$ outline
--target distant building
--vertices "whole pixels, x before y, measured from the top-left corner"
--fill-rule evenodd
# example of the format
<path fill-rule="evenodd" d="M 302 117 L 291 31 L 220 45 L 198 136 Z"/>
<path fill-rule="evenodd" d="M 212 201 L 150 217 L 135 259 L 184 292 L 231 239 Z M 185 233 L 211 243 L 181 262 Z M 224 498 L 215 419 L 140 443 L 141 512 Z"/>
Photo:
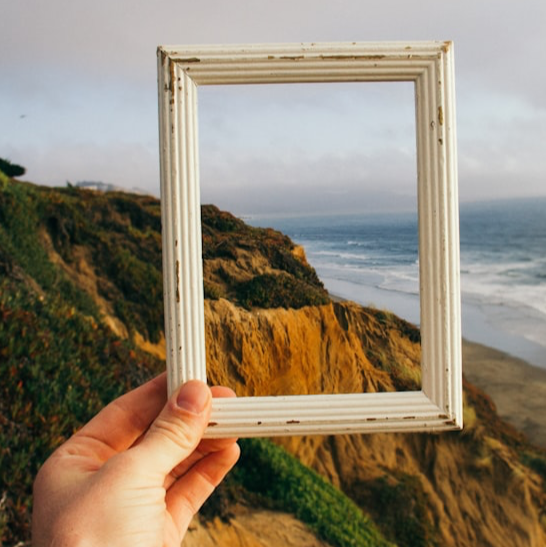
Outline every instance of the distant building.
<path fill-rule="evenodd" d="M 129 193 L 145 195 L 147 193 L 137 188 L 132 188 L 130 189 L 114 185 L 115 184 L 100 182 L 102 181 L 80 181 L 75 183 L 75 187 L 101 192 L 112 192 L 112 191 Z"/>

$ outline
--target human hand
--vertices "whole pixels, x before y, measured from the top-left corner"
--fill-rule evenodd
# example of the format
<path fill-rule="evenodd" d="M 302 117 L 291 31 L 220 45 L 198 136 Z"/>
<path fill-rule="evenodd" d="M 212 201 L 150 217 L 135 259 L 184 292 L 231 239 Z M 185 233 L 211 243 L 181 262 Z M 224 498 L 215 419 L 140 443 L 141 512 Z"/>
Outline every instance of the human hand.
<path fill-rule="evenodd" d="M 51 455 L 39 472 L 34 484 L 33 547 L 72 547 L 81 546 L 179 547 L 193 516 L 239 458 L 239 448 L 234 439 L 201 440 L 209 420 L 212 396 L 234 396 L 229 388 L 209 388 L 202 382 L 195 380 L 187 382 L 166 402 L 166 379 L 164 374 L 115 400 Z"/>

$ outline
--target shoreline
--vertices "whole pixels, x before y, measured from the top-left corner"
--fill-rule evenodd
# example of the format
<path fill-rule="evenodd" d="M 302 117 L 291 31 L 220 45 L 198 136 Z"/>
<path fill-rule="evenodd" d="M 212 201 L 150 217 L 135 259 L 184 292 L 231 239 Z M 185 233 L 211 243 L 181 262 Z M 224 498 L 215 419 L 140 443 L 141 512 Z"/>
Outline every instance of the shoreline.
<path fill-rule="evenodd" d="M 535 366 L 522 359 L 485 345 L 463 339 L 462 344 L 462 350 L 463 372 L 468 381 L 484 391 L 490 396 L 496 405 L 499 416 L 525 435 L 531 443 L 546 449 L 546 369 Z"/>
<path fill-rule="evenodd" d="M 546 346 L 534 342 L 525 336 L 525 332 L 530 329 L 530 319 L 518 316 L 506 316 L 506 310 L 503 306 L 480 304 L 470 301 L 462 293 L 461 298 L 461 320 L 462 338 L 489 347 L 497 349 L 532 365 L 546 370 Z M 415 325 L 419 325 L 420 319 L 419 315 L 420 311 L 419 295 L 386 290 L 380 288 L 374 285 L 359 285 L 355 294 L 355 285 L 350 282 L 321 276 L 321 280 L 329 290 L 330 297 L 340 300 L 350 300 L 365 306 L 388 310 Z"/>

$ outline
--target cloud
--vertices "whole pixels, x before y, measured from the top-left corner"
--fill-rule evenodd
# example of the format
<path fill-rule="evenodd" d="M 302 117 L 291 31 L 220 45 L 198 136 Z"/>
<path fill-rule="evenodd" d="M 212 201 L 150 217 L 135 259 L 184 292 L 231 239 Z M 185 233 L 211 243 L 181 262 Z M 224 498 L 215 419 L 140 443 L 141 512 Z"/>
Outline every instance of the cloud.
<path fill-rule="evenodd" d="M 367 211 L 379 207 L 384 210 L 400 210 L 414 207 L 416 198 L 416 169 L 413 157 L 388 150 L 379 152 L 371 157 L 365 154 L 325 155 L 318 157 L 298 157 L 270 158 L 262 156 L 243 156 L 220 162 L 214 162 L 207 167 L 205 162 L 201 170 L 201 194 L 203 202 L 212 202 L 220 207 L 240 214 L 289 212 L 303 214 L 353 212 Z"/>
<path fill-rule="evenodd" d="M 455 43 L 461 194 L 464 199 L 499 191 L 509 195 L 545 194 L 543 150 L 546 104 L 546 72 L 540 69 L 546 64 L 546 3 L 542 0 L 461 0 L 457 2 L 386 0 L 296 0 L 229 0 L 164 0 L 155 3 L 148 0 L 99 0 L 86 4 L 56 0 L 9 1 L 3 10 L 3 28 L 0 38 L 2 77 L 0 84 L 0 155 L 12 154 L 13 160 L 32 167 L 28 176 L 39 182 L 98 178 L 120 184 L 158 189 L 156 48 L 159 44 L 452 39 Z M 388 158 L 399 152 L 408 153 L 409 148 L 387 134 L 373 133 L 368 141 L 355 128 L 341 132 L 349 136 L 334 150 L 319 130 L 313 133 L 312 114 L 320 106 L 330 125 L 340 104 L 309 95 L 293 102 L 293 106 L 307 116 L 305 139 L 314 141 L 313 153 L 298 143 L 298 133 L 269 132 L 271 150 L 279 148 L 279 140 L 288 143 L 292 151 L 274 163 L 261 153 L 262 143 L 246 140 L 248 158 L 236 152 L 215 175 L 203 168 L 204 176 L 216 176 L 218 188 L 232 180 L 238 184 L 278 172 L 277 180 L 298 180 L 302 190 L 290 186 L 293 203 L 303 198 L 312 180 L 330 184 L 341 173 L 346 180 L 361 180 L 364 174 L 376 182 L 398 175 Z M 245 132 L 241 121 L 240 135 L 219 109 L 216 114 L 216 146 L 220 148 L 235 135 L 244 145 Z M 372 150 L 385 163 L 362 167 L 362 149 Z M 291 125 L 281 118 L 287 112 L 271 101 L 270 118 L 277 116 L 286 129 Z M 250 95 L 239 112 L 250 114 L 257 104 Z M 254 185 L 248 187 L 248 196 L 253 195 Z M 333 202 L 342 204 L 339 195 Z"/>

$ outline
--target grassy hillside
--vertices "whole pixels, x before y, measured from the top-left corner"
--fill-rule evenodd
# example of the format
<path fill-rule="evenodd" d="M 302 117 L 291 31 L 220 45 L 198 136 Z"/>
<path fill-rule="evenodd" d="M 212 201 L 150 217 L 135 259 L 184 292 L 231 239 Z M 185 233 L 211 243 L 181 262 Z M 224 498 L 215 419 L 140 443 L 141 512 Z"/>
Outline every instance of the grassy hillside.
<path fill-rule="evenodd" d="M 159 202 L 152 198 L 119 194 L 99 194 L 74 188 L 48 189 L 13 181 L 0 174 L 0 374 L 2 381 L 0 389 L 0 546 L 29 541 L 32 481 L 40 465 L 55 448 L 101 408 L 104 404 L 164 369 L 164 362 L 141 350 L 134 341 L 136 332 L 150 341 L 158 341 L 162 327 L 162 304 Z M 204 512 L 209 518 L 226 513 L 221 501 L 235 488 L 239 504 L 250 498 L 268 507 L 286 506 L 333 545 L 387 545 L 370 521 L 342 494 L 281 449 L 261 440 L 254 446 L 250 440 L 243 448 L 244 457 L 237 471 Z M 254 230 L 211 207 L 204 209 L 205 254 L 212 259 L 221 256 L 227 270 L 238 252 L 223 233 L 235 233 L 247 239 L 246 249 L 294 275 L 294 285 L 307 290 L 311 299 L 328 297 L 310 266 L 291 259 L 292 242 L 277 232 Z M 254 275 L 224 276 L 221 283 L 211 280 L 217 294 L 244 295 L 246 306 L 253 292 L 245 284 L 264 273 L 259 264 Z M 278 491 L 271 492 L 247 479 L 256 468 L 268 462 L 267 476 L 277 476 Z M 129 337 L 120 337 L 105 323 L 105 317 L 113 318 L 119 331 L 122 325 Z M 280 275 L 273 267 L 268 270 L 269 277 Z M 349 523 L 343 519 L 348 510 L 353 516 Z M 339 526 L 327 525 L 335 515 Z M 279 296 L 285 284 L 278 283 L 276 292 Z M 308 492 L 304 500 L 299 498 L 302 491 Z M 298 490 L 289 488 L 298 482 Z"/>
<path fill-rule="evenodd" d="M 117 193 L 102 194 L 75 188 L 50 189 L 13 181 L 0 173 L 0 522 L 0 546 L 28 542 L 32 481 L 37 469 L 51 451 L 109 400 L 162 370 L 165 362 L 142 350 L 143 345 L 161 342 L 163 323 L 161 273 L 160 206 L 155 198 Z M 433 495 L 448 487 L 441 482 L 449 470 L 450 489 L 463 491 L 469 482 L 485 490 L 476 493 L 480 505 L 490 510 L 494 523 L 483 523 L 474 515 L 461 516 L 466 537 L 483 538 L 482 528 L 489 526 L 509 534 L 504 515 L 532 513 L 528 518 L 534 539 L 546 528 L 544 484 L 546 457 L 499 419 L 489 398 L 467 384 L 465 416 L 467 428 L 463 434 L 314 438 L 289 440 L 302 461 L 311 462 L 321 475 L 307 468 L 281 448 L 265 440 L 242 441 L 243 455 L 240 463 L 202 512 L 204 520 L 231 520 L 238 505 L 290 511 L 332 546 L 379 546 L 383 545 L 416 546 L 441 545 L 445 524 L 439 516 L 464 507 L 464 499 L 453 499 L 454 508 L 442 507 L 441 497 Z M 284 234 L 250 227 L 229 214 L 207 205 L 202 210 L 205 296 L 218 300 L 218 310 L 225 297 L 243 314 L 256 307 L 300 308 L 329 302 L 326 291 L 298 248 Z M 413 386 L 415 371 L 399 364 L 401 352 L 419 344 L 419 331 L 390 314 L 368 309 L 341 316 L 345 309 L 339 308 L 337 321 L 360 342 L 367 361 L 401 390 Z M 336 488 L 322 477 L 331 476 Z M 407 354 L 408 363 L 418 357 Z"/>
<path fill-rule="evenodd" d="M 13 545 L 22 540 L 28 540 L 31 484 L 39 466 L 54 448 L 70 435 L 110 400 L 163 369 L 163 363 L 139 349 L 130 341 L 117 336 L 103 323 L 100 311 L 92 297 L 73 283 L 66 271 L 52 260 L 52 240 L 69 262 L 71 258 L 71 246 L 100 238 L 100 233 L 89 220 L 83 218 L 82 210 L 86 203 L 83 198 L 75 215 L 69 208 L 76 198 L 73 190 L 57 192 L 11 181 L 0 175 L 0 377 L 0 537 L 5 545 Z"/>

